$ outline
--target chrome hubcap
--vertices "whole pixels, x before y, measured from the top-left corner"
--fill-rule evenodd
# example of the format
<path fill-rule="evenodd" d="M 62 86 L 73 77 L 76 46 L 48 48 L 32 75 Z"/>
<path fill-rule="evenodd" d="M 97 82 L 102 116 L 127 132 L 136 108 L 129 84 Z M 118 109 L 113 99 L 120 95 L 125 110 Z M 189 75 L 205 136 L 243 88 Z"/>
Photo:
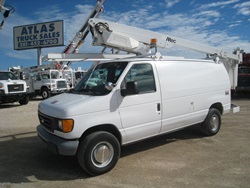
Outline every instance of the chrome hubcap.
<path fill-rule="evenodd" d="M 213 131 L 215 132 L 218 128 L 219 126 L 219 120 L 218 116 L 214 114 L 211 118 L 210 122 L 212 130 Z"/>
<path fill-rule="evenodd" d="M 46 98 L 47 98 L 47 92 L 44 91 L 43 93 L 43 97 Z"/>
<path fill-rule="evenodd" d="M 114 150 L 111 144 L 107 142 L 100 142 L 102 143 L 98 143 L 93 149 L 91 155 L 91 159 L 93 164 L 98 168 L 107 166 L 112 160 L 114 155 Z"/>

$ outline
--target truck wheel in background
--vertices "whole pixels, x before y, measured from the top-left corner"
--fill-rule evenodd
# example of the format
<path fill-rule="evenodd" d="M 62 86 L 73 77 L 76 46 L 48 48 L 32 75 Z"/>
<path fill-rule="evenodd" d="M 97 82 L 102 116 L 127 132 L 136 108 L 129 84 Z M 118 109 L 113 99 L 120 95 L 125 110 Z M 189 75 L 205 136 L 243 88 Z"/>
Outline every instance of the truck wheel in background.
<path fill-rule="evenodd" d="M 100 132 L 95 132 L 89 135 L 80 142 L 77 154 L 78 161 L 83 170 L 84 170 L 91 175 L 99 175 L 107 172 L 111 170 L 116 164 L 119 159 L 120 155 L 120 144 L 116 137 L 115 136 L 108 132 L 102 131 L 98 131 Z"/>
<path fill-rule="evenodd" d="M 29 100 L 29 96 L 25 96 L 20 100 L 19 101 L 20 105 L 24 105 L 28 104 Z"/>
<path fill-rule="evenodd" d="M 46 99 L 50 97 L 50 94 L 48 88 L 44 87 L 43 89 L 42 87 L 41 94 L 43 99 Z"/>
<path fill-rule="evenodd" d="M 211 108 L 209 111 L 207 116 L 203 123 L 201 125 L 202 130 L 204 134 L 208 136 L 212 136 L 218 133 L 220 129 L 221 125 L 221 115 L 219 111 L 220 110 L 214 109 L 216 108 Z"/>

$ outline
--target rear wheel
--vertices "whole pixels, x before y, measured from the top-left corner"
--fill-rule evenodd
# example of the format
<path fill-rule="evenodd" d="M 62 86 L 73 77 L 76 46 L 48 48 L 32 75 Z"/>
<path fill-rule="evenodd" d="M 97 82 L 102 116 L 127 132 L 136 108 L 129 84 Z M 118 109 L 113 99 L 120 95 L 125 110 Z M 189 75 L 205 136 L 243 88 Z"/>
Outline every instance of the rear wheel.
<path fill-rule="evenodd" d="M 107 172 L 111 170 L 116 164 L 119 159 L 120 155 L 120 144 L 116 137 L 110 133 L 108 132 L 103 131 L 99 131 L 91 134 L 86 137 L 85 139 L 80 142 L 79 148 L 77 154 L 78 161 L 80 165 L 85 171 L 91 175 L 99 175 Z"/>
<path fill-rule="evenodd" d="M 213 108 L 211 109 L 210 109 L 206 118 L 202 124 L 201 125 L 202 130 L 204 134 L 208 136 L 212 136 L 218 133 L 221 127 L 221 115 L 219 111 L 217 109 Z"/>

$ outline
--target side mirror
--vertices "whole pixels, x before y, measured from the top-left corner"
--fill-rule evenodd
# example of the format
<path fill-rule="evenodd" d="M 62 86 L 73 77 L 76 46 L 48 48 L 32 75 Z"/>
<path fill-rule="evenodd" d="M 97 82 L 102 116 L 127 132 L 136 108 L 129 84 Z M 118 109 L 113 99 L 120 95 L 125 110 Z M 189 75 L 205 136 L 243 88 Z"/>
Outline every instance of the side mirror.
<path fill-rule="evenodd" d="M 126 87 L 126 89 L 122 89 L 121 91 L 121 95 L 124 96 L 130 95 L 137 94 L 139 93 L 138 86 L 137 82 L 131 81 L 129 82 L 127 82 Z"/>
<path fill-rule="evenodd" d="M 20 78 L 21 80 L 25 80 L 26 78 L 25 79 L 25 74 L 22 72 L 20 72 Z"/>

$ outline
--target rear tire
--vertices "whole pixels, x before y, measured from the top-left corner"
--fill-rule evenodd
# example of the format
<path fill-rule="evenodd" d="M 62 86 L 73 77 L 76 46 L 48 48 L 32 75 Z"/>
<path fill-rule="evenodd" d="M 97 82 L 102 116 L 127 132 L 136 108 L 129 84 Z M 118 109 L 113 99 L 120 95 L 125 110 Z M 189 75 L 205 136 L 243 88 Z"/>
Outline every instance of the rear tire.
<path fill-rule="evenodd" d="M 205 135 L 208 136 L 212 136 L 218 133 L 221 127 L 221 115 L 219 111 L 217 109 L 213 108 L 211 109 L 210 109 L 206 118 L 202 124 L 201 125 L 202 130 Z"/>
<path fill-rule="evenodd" d="M 103 174 L 111 170 L 116 164 L 119 159 L 120 155 L 120 144 L 116 137 L 110 133 L 108 132 L 102 131 L 98 131 L 100 132 L 95 132 L 89 135 L 83 140 L 80 142 L 77 154 L 78 161 L 83 170 L 84 170 L 88 173 L 93 176 Z"/>

